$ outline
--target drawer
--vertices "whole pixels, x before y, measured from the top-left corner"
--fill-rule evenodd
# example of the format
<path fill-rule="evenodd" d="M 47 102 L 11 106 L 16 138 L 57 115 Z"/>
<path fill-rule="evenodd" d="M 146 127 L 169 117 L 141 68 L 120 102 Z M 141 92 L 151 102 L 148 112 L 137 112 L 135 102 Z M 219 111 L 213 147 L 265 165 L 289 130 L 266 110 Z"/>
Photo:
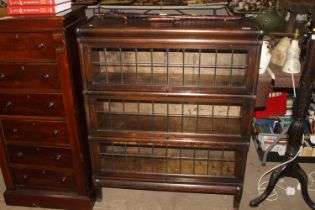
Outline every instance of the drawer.
<path fill-rule="evenodd" d="M 75 179 L 74 175 L 72 171 L 58 171 L 42 169 L 15 168 L 11 168 L 12 172 L 16 182 L 16 185 L 21 188 L 25 187 L 26 188 L 42 189 L 55 190 L 63 190 L 61 191 L 68 190 L 74 190 L 75 188 Z"/>
<path fill-rule="evenodd" d="M 217 181 L 225 179 L 232 181 L 240 178 L 240 171 L 245 170 L 245 162 L 242 162 L 242 157 L 246 157 L 247 150 L 247 146 L 237 145 L 233 145 L 228 143 L 219 145 L 214 143 L 210 144 L 201 144 L 197 142 L 188 141 L 183 139 L 175 139 L 171 140 L 163 139 L 124 139 L 120 138 L 110 139 L 99 139 L 93 139 L 90 143 L 91 149 L 94 160 L 95 173 L 99 175 L 117 176 L 127 178 L 133 178 L 137 177 L 168 180 L 175 179 L 185 176 L 185 180 L 202 180 L 208 182 L 214 177 Z"/>
<path fill-rule="evenodd" d="M 0 61 L 9 61 L 7 60 L 14 61 L 52 61 L 56 60 L 56 55 L 55 44 L 53 40 L 52 33 L 48 32 L 42 32 L 40 33 L 0 33 Z"/>
<path fill-rule="evenodd" d="M 0 64 L 0 88 L 11 88 L 32 89 L 39 88 L 44 89 L 55 90 L 60 89 L 59 73 L 57 64 Z"/>
<path fill-rule="evenodd" d="M 26 115 L 47 116 L 64 116 L 63 98 L 61 94 L 0 94 L 0 115 Z"/>
<path fill-rule="evenodd" d="M 30 146 L 26 146 L 8 145 L 8 151 L 10 162 L 16 164 L 33 166 L 35 165 L 53 167 L 69 168 L 73 168 L 72 154 L 70 149 L 59 148 L 55 148 Z"/>
<path fill-rule="evenodd" d="M 90 135 L 115 136 L 135 137 L 162 136 L 166 138 L 171 138 L 174 136 L 184 136 L 188 137 L 197 136 L 203 136 L 207 139 L 214 138 L 225 140 L 237 139 L 241 141 L 248 140 L 248 128 L 250 124 L 250 117 L 248 113 L 249 105 L 253 103 L 253 100 L 242 98 L 218 96 L 199 97 L 185 96 L 162 96 L 162 93 L 158 96 L 153 96 L 149 94 L 145 95 L 134 93 L 136 94 L 106 95 L 102 96 L 96 95 L 87 96 L 88 106 L 88 112 L 87 116 L 89 124 Z"/>
<path fill-rule="evenodd" d="M 2 125 L 5 141 L 10 142 L 20 142 L 27 143 L 25 142 L 50 145 L 65 145 L 69 144 L 68 134 L 67 129 L 67 124 L 64 122 L 35 121 L 33 120 L 23 120 L 7 119 L 2 121 Z"/>

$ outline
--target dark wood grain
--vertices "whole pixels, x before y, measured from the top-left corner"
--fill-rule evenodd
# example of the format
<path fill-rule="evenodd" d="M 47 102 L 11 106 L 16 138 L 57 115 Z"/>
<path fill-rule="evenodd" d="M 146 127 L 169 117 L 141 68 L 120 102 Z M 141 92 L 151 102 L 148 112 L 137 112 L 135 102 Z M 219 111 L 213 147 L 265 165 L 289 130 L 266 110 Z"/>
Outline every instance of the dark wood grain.
<path fill-rule="evenodd" d="M 98 200 L 102 199 L 101 189 L 103 186 L 137 189 L 228 194 L 234 195 L 234 208 L 238 209 L 242 195 L 243 183 L 257 85 L 261 33 L 254 23 L 246 20 L 222 21 L 189 21 L 155 22 L 131 19 L 126 20 L 94 17 L 77 29 L 77 33 L 81 59 L 81 69 L 86 116 L 93 173 L 93 180 Z M 233 58 L 238 53 L 246 56 L 243 63 L 237 63 Z M 233 107 L 238 107 L 240 112 L 231 114 Z"/>
<path fill-rule="evenodd" d="M 75 27 L 86 19 L 84 7 L 78 6 L 64 12 L 49 16 L 16 16 L 9 18 L 4 18 L 0 20 L 0 120 L 1 125 L 0 146 L 0 156 L 1 166 L 6 186 L 6 190 L 4 194 L 5 202 L 9 205 L 21 205 L 38 207 L 84 210 L 92 209 L 94 202 L 93 190 L 91 186 L 90 165 L 85 128 L 82 124 L 84 120 L 82 103 L 78 103 L 82 97 L 80 83 L 73 80 L 81 81 L 78 60 L 78 51 L 75 36 Z"/>

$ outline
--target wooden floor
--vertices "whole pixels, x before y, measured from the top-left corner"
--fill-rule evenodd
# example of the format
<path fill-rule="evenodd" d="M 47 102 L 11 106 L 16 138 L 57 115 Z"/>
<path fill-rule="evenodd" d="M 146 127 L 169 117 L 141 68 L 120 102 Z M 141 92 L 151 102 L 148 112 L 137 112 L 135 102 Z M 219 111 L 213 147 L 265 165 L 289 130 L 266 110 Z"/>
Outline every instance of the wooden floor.
<path fill-rule="evenodd" d="M 186 193 L 160 192 L 118 189 L 107 188 L 103 188 L 103 201 L 95 204 L 94 210 L 232 210 L 233 197 L 225 195 L 215 195 Z M 257 181 L 262 174 L 268 169 L 276 165 L 275 163 L 269 163 L 264 167 L 261 166 L 255 150 L 252 143 L 249 153 L 245 177 L 244 190 L 240 210 L 254 210 L 248 206 L 249 201 L 257 195 Z M 292 196 L 287 196 L 283 190 L 279 188 L 277 188 L 279 195 L 278 200 L 273 202 L 266 201 L 259 206 L 255 210 L 263 210 L 267 209 L 278 210 L 295 210 L 297 209 L 306 210 L 310 209 L 303 201 L 300 191 L 296 191 L 296 194 Z M 1 192 L 0 203 L 0 210 L 35 210 L 39 208 L 30 208 L 10 206 L 6 206 Z M 278 183 L 285 188 L 289 186 L 296 188 L 297 183 L 296 179 L 286 178 Z M 305 170 L 308 173 L 315 170 L 315 164 L 302 164 L 302 166 Z M 0 191 L 4 192 L 4 184 L 1 175 L 0 178 Z M 311 199 L 315 200 L 315 192 L 310 192 Z M 315 184 L 311 186 L 315 191 Z"/>

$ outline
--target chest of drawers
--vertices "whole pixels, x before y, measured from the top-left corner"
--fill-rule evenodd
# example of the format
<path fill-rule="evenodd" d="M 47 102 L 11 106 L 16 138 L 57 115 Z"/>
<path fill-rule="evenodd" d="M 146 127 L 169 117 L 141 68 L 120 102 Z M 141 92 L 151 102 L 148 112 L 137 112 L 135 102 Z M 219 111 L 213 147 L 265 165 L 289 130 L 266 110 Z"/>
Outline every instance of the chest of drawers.
<path fill-rule="evenodd" d="M 98 189 L 98 199 L 101 199 L 101 186 L 140 189 L 228 194 L 234 195 L 234 208 L 238 209 L 242 194 L 243 183 L 257 83 L 261 33 L 251 21 L 239 20 L 153 22 L 131 19 L 126 20 L 94 17 L 77 30 L 81 61 L 81 65 L 91 160 L 92 160 L 94 186 Z"/>
<path fill-rule="evenodd" d="M 82 99 L 80 95 L 80 77 L 78 53 L 75 37 L 75 27 L 85 20 L 85 12 L 83 7 L 74 7 L 71 11 L 65 12 L 57 16 L 21 16 L 0 19 L 0 122 L 1 128 L 0 145 L 2 170 L 6 186 L 4 197 L 7 204 L 12 205 L 22 205 L 38 207 L 84 210 L 93 209 L 93 199 L 91 186 L 87 141 L 82 123 L 84 117 L 80 103 Z"/>

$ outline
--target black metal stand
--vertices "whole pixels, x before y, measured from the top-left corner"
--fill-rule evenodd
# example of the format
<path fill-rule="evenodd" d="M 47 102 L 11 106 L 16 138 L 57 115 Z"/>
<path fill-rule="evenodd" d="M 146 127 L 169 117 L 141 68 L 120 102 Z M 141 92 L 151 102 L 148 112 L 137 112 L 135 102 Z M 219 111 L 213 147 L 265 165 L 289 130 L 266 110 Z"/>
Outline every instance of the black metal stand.
<path fill-rule="evenodd" d="M 299 86 L 297 93 L 297 97 L 294 102 L 293 109 L 293 119 L 288 131 L 289 136 L 287 150 L 286 148 L 285 161 L 291 160 L 292 161 L 274 170 L 271 175 L 268 185 L 264 192 L 261 195 L 250 202 L 250 207 L 256 207 L 268 197 L 273 190 L 277 183 L 280 178 L 285 177 L 289 177 L 296 178 L 300 182 L 302 195 L 305 201 L 311 209 L 315 210 L 315 204 L 309 196 L 308 191 L 308 179 L 307 175 L 304 171 L 295 160 L 292 160 L 298 152 L 302 143 L 302 140 L 304 131 L 304 127 L 312 95 L 313 85 L 315 78 L 315 40 L 311 40 L 303 71 L 300 79 Z"/>

